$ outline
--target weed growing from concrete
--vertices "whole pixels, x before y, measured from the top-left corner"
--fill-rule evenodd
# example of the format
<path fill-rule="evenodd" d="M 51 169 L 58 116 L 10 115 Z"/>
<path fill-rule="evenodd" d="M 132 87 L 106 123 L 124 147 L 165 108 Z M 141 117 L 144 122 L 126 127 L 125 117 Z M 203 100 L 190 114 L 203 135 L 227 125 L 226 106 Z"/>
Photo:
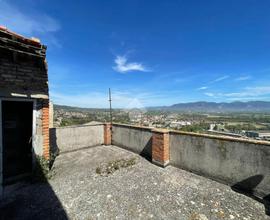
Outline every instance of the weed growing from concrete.
<path fill-rule="evenodd" d="M 100 165 L 100 166 L 96 168 L 96 173 L 103 176 L 107 176 L 122 168 L 125 168 L 130 167 L 136 164 L 136 158 L 130 158 L 128 159 L 122 159 L 109 162 L 106 164 Z"/>
<path fill-rule="evenodd" d="M 99 174 L 103 173 L 102 172 L 101 168 L 99 167 L 96 168 L 96 173 Z"/>
<path fill-rule="evenodd" d="M 45 158 L 40 156 L 36 156 L 36 161 L 35 166 L 33 172 L 33 181 L 36 182 L 45 182 L 49 179 L 51 179 L 54 174 L 53 170 L 51 168 L 51 161 L 46 159 Z"/>

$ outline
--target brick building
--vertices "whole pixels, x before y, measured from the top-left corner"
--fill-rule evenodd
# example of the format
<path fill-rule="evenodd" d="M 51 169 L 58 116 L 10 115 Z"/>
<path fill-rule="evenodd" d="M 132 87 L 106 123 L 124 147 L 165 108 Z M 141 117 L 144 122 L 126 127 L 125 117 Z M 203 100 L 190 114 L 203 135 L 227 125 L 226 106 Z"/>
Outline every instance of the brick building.
<path fill-rule="evenodd" d="M 36 159 L 36 155 L 43 156 L 49 160 L 49 104 L 48 81 L 46 58 L 46 46 L 42 45 L 37 39 L 29 39 L 12 32 L 0 26 L 0 119 L 0 186 L 6 185 L 30 174 Z"/>

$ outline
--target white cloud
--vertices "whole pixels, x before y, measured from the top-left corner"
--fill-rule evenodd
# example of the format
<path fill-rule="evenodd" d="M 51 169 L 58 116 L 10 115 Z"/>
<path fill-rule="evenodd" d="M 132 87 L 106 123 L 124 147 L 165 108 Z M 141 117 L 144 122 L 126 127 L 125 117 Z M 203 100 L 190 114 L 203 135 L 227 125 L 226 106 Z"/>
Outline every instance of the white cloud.
<path fill-rule="evenodd" d="M 50 94 L 51 98 L 54 103 L 59 104 L 73 106 L 86 107 L 109 108 L 108 95 L 106 92 L 90 92 L 82 94 L 82 93 L 73 94 L 69 94 L 60 92 L 51 91 Z M 113 93 L 112 91 L 112 107 L 115 108 L 142 108 L 144 107 L 143 100 L 144 102 L 146 97 L 139 97 L 140 95 L 143 96 L 143 93 L 138 96 L 133 96 L 129 93 L 125 92 L 114 91 Z"/>
<path fill-rule="evenodd" d="M 197 90 L 205 90 L 209 88 L 206 86 L 201 87 L 197 88 Z"/>
<path fill-rule="evenodd" d="M 57 92 L 51 91 L 50 94 L 51 100 L 52 98 L 53 103 L 58 104 L 74 106 L 85 107 L 101 107 L 99 108 L 105 107 L 103 108 L 108 107 L 108 96 L 107 98 L 104 94 L 98 93 L 92 92 L 94 93 L 80 94 L 70 94 Z"/>
<path fill-rule="evenodd" d="M 227 75 L 224 75 L 224 76 L 217 78 L 214 80 L 209 83 L 214 83 L 222 81 L 229 78 L 231 76 Z"/>
<path fill-rule="evenodd" d="M 228 97 L 239 97 L 237 98 L 246 97 L 255 97 L 265 95 L 270 95 L 270 86 L 259 86 L 255 87 L 248 87 L 244 89 L 244 90 L 240 92 L 228 93 L 222 94 L 223 96 Z"/>
<path fill-rule="evenodd" d="M 206 96 L 220 98 L 225 98 L 231 100 L 240 100 L 257 99 L 255 98 L 259 99 L 264 96 L 265 99 L 267 96 L 270 96 L 270 86 L 258 86 L 256 87 L 247 87 L 243 89 L 243 90 L 239 92 L 223 93 L 215 93 L 207 92 L 209 93 L 204 93 Z"/>
<path fill-rule="evenodd" d="M 124 73 L 132 71 L 142 71 L 144 72 L 148 71 L 143 64 L 139 63 L 133 62 L 128 63 L 127 58 L 124 56 L 117 56 L 114 61 L 116 65 L 116 66 L 113 67 L 114 70 L 121 73 Z"/>
<path fill-rule="evenodd" d="M 243 81 L 251 79 L 251 76 L 241 76 L 237 78 L 236 77 L 235 81 Z"/>
<path fill-rule="evenodd" d="M 215 97 L 215 94 L 213 93 L 208 92 L 203 94 L 206 94 L 204 95 L 211 97 Z"/>
<path fill-rule="evenodd" d="M 10 2 L 3 0 L 0 3 L 0 19 L 1 25 L 5 26 L 9 29 L 20 34 L 30 37 L 34 36 L 39 38 L 40 36 L 45 38 L 49 38 L 53 45 L 59 46 L 59 44 L 56 39 L 56 38 L 51 34 L 61 29 L 60 25 L 57 20 L 46 14 L 38 11 L 31 10 L 31 13 L 27 11 L 23 11 Z"/>
<path fill-rule="evenodd" d="M 178 95 L 184 93 L 181 91 L 173 91 L 171 90 L 166 93 L 162 91 L 158 91 L 154 93 L 141 91 L 142 90 L 129 90 L 123 91 L 112 89 L 112 108 L 124 108 L 128 109 L 135 108 L 139 108 L 141 109 L 150 106 L 156 106 L 165 105 L 169 105 L 177 103 L 184 100 L 178 98 Z M 57 87 L 50 90 L 50 96 L 52 101 L 56 104 L 84 107 L 109 108 L 108 95 L 107 90 L 96 92 L 90 92 L 92 91 L 82 93 L 77 92 L 71 93 L 60 91 Z"/>
<path fill-rule="evenodd" d="M 245 97 L 237 98 L 239 97 L 226 98 L 226 100 L 231 101 L 256 101 L 260 100 L 261 101 L 266 100 L 264 101 L 269 101 L 269 97 L 265 96 L 257 96 L 255 97 Z"/>

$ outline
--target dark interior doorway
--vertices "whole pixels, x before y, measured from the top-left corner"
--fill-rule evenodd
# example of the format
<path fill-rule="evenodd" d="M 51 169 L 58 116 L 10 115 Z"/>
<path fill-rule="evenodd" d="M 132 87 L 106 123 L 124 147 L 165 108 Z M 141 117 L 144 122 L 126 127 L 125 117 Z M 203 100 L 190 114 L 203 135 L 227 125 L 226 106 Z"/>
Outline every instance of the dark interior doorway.
<path fill-rule="evenodd" d="M 30 174 L 32 170 L 32 126 L 33 102 L 17 101 L 2 101 L 2 126 L 3 148 L 3 181 L 4 185 L 10 184 Z"/>

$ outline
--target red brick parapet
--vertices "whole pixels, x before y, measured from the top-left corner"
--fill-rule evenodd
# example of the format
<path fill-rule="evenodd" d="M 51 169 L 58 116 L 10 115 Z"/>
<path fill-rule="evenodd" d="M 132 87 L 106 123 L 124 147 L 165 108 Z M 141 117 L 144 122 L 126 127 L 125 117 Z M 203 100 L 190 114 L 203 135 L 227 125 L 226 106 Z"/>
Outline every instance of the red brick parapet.
<path fill-rule="evenodd" d="M 169 163 L 170 156 L 169 141 L 169 130 L 163 129 L 153 129 L 152 132 L 152 162 L 157 165 L 164 167 L 166 167 Z"/>
<path fill-rule="evenodd" d="M 112 135 L 112 127 L 111 123 L 105 123 L 104 126 L 104 145 L 111 145 Z"/>
<path fill-rule="evenodd" d="M 43 157 L 48 160 L 50 159 L 50 153 L 49 136 L 49 100 L 45 99 L 44 98 L 42 105 L 42 126 L 43 144 Z"/>

